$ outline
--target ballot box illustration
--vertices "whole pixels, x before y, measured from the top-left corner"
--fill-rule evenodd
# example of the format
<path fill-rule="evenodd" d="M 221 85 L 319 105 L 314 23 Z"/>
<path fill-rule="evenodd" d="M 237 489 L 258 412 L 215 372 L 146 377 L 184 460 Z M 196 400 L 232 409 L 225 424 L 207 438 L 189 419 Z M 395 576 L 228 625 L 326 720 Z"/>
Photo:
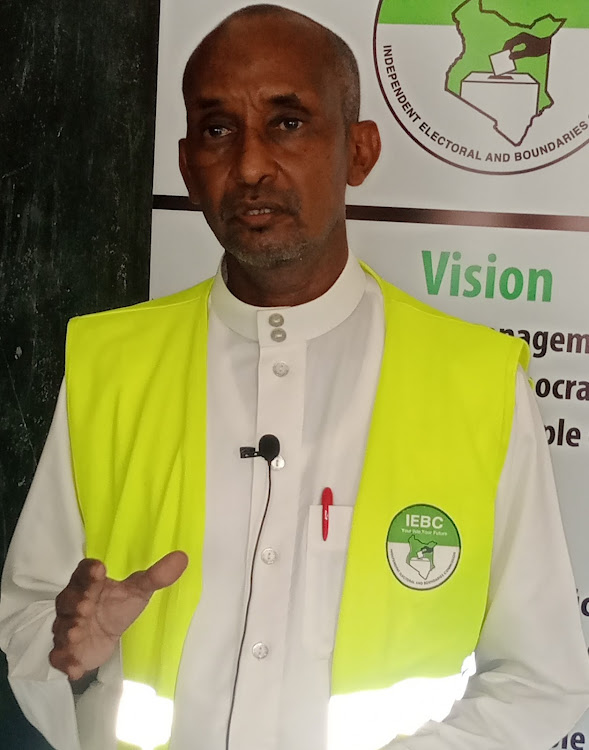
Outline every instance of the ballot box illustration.
<path fill-rule="evenodd" d="M 539 84 L 530 74 L 513 72 L 501 75 L 484 72 L 472 72 L 462 82 L 460 95 L 462 99 L 495 121 L 497 130 L 515 145 L 521 143 L 533 118 L 538 113 L 539 93 Z"/>

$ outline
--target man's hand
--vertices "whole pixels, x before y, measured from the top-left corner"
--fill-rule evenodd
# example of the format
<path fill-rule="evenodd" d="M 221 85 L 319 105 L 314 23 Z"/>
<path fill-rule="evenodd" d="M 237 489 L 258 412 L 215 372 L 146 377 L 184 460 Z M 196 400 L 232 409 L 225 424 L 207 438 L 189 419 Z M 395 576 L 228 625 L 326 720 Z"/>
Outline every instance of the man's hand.
<path fill-rule="evenodd" d="M 56 618 L 53 625 L 54 647 L 48 656 L 52 666 L 62 671 L 73 681 L 80 679 L 87 672 L 103 665 L 113 653 L 123 632 L 134 622 L 146 606 L 155 591 L 173 584 L 183 573 L 188 563 L 188 556 L 179 550 L 166 555 L 148 569 L 134 573 L 121 582 L 107 578 L 104 564 L 97 560 L 88 559 L 82 560 L 73 574 L 68 585 L 56 598 Z"/>

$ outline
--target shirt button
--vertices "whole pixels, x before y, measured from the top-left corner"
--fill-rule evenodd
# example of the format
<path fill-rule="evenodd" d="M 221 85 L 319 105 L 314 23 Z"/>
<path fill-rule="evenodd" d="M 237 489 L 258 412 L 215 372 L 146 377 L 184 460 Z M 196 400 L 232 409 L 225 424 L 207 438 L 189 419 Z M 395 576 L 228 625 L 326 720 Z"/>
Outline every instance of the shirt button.
<path fill-rule="evenodd" d="M 262 551 L 261 556 L 262 561 L 266 564 L 270 565 L 274 564 L 277 558 L 277 552 L 271 548 L 267 548 Z"/>
<path fill-rule="evenodd" d="M 282 326 L 284 323 L 284 318 L 281 314 L 277 313 L 272 313 L 269 318 L 268 321 L 270 325 L 277 328 Z"/>
<path fill-rule="evenodd" d="M 286 333 L 284 329 L 280 328 L 274 328 L 270 334 L 273 341 L 278 342 L 283 342 L 286 338 Z"/>
<path fill-rule="evenodd" d="M 279 455 L 279 456 L 272 460 L 271 464 L 271 468 L 275 470 L 281 470 L 285 465 L 285 461 L 283 457 Z"/>
<path fill-rule="evenodd" d="M 266 644 L 260 642 L 255 644 L 252 649 L 253 656 L 257 659 L 261 660 L 267 657 L 269 650 Z"/>
<path fill-rule="evenodd" d="M 283 377 L 287 375 L 289 371 L 289 367 L 284 361 L 278 361 L 273 366 L 273 370 L 274 374 L 278 377 Z"/>

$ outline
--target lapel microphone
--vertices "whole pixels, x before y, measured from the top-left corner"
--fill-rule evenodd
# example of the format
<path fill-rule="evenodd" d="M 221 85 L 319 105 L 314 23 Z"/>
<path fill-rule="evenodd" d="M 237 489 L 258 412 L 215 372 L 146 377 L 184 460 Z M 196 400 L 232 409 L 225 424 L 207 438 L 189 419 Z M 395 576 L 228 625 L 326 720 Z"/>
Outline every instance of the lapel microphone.
<path fill-rule="evenodd" d="M 260 438 L 258 448 L 257 450 L 253 447 L 248 446 L 240 447 L 240 458 L 246 458 L 263 457 L 269 464 L 280 454 L 280 443 L 277 437 L 272 434 L 265 434 Z"/>
<path fill-rule="evenodd" d="M 268 464 L 268 475 L 267 479 L 268 491 L 262 516 L 252 554 L 252 561 L 249 572 L 249 586 L 242 629 L 241 639 L 238 651 L 228 718 L 225 739 L 225 750 L 229 750 L 229 741 L 241 661 L 246 635 L 254 582 L 254 561 L 256 560 L 261 537 L 269 507 L 272 483 L 271 462 L 280 455 L 280 442 L 274 434 L 265 434 L 260 438 L 257 451 L 254 447 L 248 446 L 240 447 L 240 458 L 247 458 L 262 457 Z"/>

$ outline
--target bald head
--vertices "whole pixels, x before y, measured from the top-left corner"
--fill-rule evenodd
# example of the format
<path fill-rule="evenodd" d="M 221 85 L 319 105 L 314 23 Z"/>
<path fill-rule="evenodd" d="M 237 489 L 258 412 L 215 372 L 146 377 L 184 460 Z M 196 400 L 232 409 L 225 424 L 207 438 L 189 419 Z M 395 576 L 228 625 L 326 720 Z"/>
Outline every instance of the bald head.
<path fill-rule="evenodd" d="M 185 102 L 188 103 L 202 72 L 206 69 L 206 62 L 220 40 L 227 34 L 242 29 L 246 34 L 248 25 L 264 19 L 272 20 L 288 29 L 293 45 L 299 41 L 311 44 L 317 56 L 319 64 L 325 67 L 325 71 L 338 87 L 344 123 L 347 131 L 350 124 L 358 121 L 360 104 L 360 86 L 358 68 L 354 54 L 344 40 L 332 31 L 302 14 L 276 5 L 259 4 L 246 7 L 235 12 L 229 16 L 207 35 L 192 53 L 185 68 L 182 85 Z M 256 51 L 252 50 L 252 59 Z"/>
<path fill-rule="evenodd" d="M 208 223 L 226 253 L 228 276 L 237 295 L 236 277 L 250 290 L 239 298 L 272 305 L 265 291 L 271 274 L 282 277 L 281 304 L 299 304 L 303 298 L 312 299 L 325 291 L 339 275 L 347 259 L 346 218 L 346 188 L 362 184 L 379 157 L 380 141 L 376 124 L 369 120 L 358 122 L 358 73 L 355 58 L 342 40 L 309 18 L 277 6 L 262 5 L 245 8 L 228 17 L 201 42 L 187 63 L 183 84 L 188 130 L 179 143 L 180 168 L 192 202 L 200 206 Z M 304 278 L 300 287 L 291 275 L 298 268 Z M 284 290 L 297 288 L 293 297 Z"/>

